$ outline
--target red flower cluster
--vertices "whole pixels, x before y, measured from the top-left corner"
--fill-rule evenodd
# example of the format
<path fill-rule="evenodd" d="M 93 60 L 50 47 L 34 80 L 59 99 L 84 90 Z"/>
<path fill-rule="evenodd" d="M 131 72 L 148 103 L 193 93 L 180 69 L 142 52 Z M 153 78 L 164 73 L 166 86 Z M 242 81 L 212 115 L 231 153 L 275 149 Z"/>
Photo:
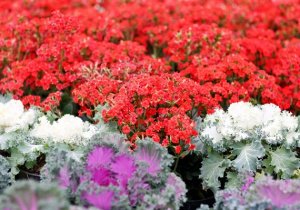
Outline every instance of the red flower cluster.
<path fill-rule="evenodd" d="M 159 142 L 164 146 L 172 145 L 177 147 L 177 151 L 181 146 L 185 149 L 192 149 L 191 137 L 197 134 L 194 128 L 194 123 L 191 119 L 193 115 L 197 115 L 198 112 L 211 112 L 214 107 L 219 106 L 210 94 L 208 90 L 192 80 L 181 76 L 177 74 L 162 74 L 158 75 L 140 74 L 130 79 L 122 85 L 114 96 L 108 103 L 111 108 L 103 113 L 106 120 L 116 120 L 124 133 L 130 135 L 133 142 L 137 137 L 150 136 L 154 141 Z"/>
<path fill-rule="evenodd" d="M 226 108 L 230 103 L 242 100 L 258 103 L 274 103 L 297 114 L 300 110 L 300 0 L 283 1 L 279 0 L 188 0 L 138 0 L 134 1 L 114 0 L 48 0 L 30 1 L 16 0 L 12 3 L 8 0 L 2 0 L 0 4 L 0 72 L 1 78 L 0 89 L 1 93 L 12 92 L 16 98 L 22 99 L 25 104 L 32 104 L 40 106 L 47 110 L 61 108 L 62 95 L 72 97 L 74 103 L 79 105 L 81 114 L 92 115 L 95 107 L 100 104 L 108 104 L 110 108 L 104 114 L 105 120 L 116 120 L 122 132 L 128 135 L 133 142 L 137 137 L 148 136 L 165 146 L 171 145 L 177 154 L 193 148 L 189 140 L 195 135 L 193 119 L 194 114 L 205 114 L 220 106 Z"/>

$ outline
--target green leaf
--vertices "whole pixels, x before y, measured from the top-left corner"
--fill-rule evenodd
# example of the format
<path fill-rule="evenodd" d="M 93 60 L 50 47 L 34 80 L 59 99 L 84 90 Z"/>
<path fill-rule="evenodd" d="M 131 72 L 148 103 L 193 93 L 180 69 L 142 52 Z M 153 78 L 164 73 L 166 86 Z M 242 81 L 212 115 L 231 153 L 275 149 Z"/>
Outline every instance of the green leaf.
<path fill-rule="evenodd" d="M 14 176 L 15 175 L 19 173 L 18 165 L 22 165 L 26 162 L 25 161 L 24 155 L 15 148 L 13 148 L 12 150 L 11 148 L 10 154 L 11 152 L 11 156 L 6 158 L 10 164 L 11 168 L 11 172 Z"/>
<path fill-rule="evenodd" d="M 298 169 L 300 165 L 299 161 L 300 160 L 296 158 L 295 153 L 288 149 L 281 147 L 282 148 L 277 148 L 274 152 L 270 151 L 271 159 L 271 165 L 275 167 L 274 170 L 277 173 L 282 173 L 282 178 L 290 178 L 293 174 L 294 171 Z"/>
<path fill-rule="evenodd" d="M 200 170 L 201 173 L 199 177 L 203 179 L 203 185 L 204 189 L 210 189 L 214 191 L 214 192 L 218 190 L 220 186 L 219 178 L 224 176 L 224 171 L 225 173 L 226 168 L 230 166 L 230 160 L 226 159 L 225 159 L 217 153 L 215 152 L 214 152 L 209 154 L 207 158 L 203 160 L 201 169 Z"/>
<path fill-rule="evenodd" d="M 25 142 L 23 142 L 17 146 L 18 150 L 22 153 L 24 154 L 28 154 L 36 152 L 44 151 L 44 149 L 43 145 L 38 145 L 28 144 L 30 143 L 23 141 Z"/>
<path fill-rule="evenodd" d="M 47 119 L 52 123 L 53 122 L 59 118 L 56 114 L 50 111 L 49 110 L 46 114 Z"/>
<path fill-rule="evenodd" d="M 226 189 L 231 188 L 240 188 L 242 186 L 243 182 L 243 181 L 237 172 L 227 172 L 226 176 L 228 180 L 228 182 L 226 182 L 225 187 Z"/>
<path fill-rule="evenodd" d="M 182 153 L 181 153 L 179 157 L 182 158 L 188 155 L 190 152 L 191 151 L 187 150 L 185 151 Z"/>
<path fill-rule="evenodd" d="M 32 169 L 37 163 L 37 161 L 35 160 L 31 160 L 33 161 L 28 161 L 25 163 L 25 167 L 28 169 Z"/>
<path fill-rule="evenodd" d="M 0 150 L 7 150 L 9 148 L 9 144 L 7 143 L 11 140 L 10 139 L 9 135 L 5 134 L 1 134 L 3 135 L 0 135 Z"/>
<path fill-rule="evenodd" d="M 69 94 L 65 93 L 62 95 L 62 99 L 60 103 L 60 110 L 62 110 L 63 114 L 67 114 L 76 115 L 78 111 L 77 109 L 77 105 L 74 103 L 73 99 Z"/>
<path fill-rule="evenodd" d="M 76 109 L 74 103 L 70 102 L 66 104 L 65 103 L 62 110 L 63 114 L 72 114 L 76 112 Z"/>
<path fill-rule="evenodd" d="M 265 156 L 265 151 L 261 143 L 257 142 L 253 142 L 250 144 L 238 143 L 232 146 L 234 154 L 238 156 L 236 158 L 233 162 L 233 166 L 240 172 L 242 172 L 251 171 L 249 172 L 255 171 L 259 165 L 259 158 L 261 158 Z"/>
<path fill-rule="evenodd" d="M 298 179 L 300 179 L 300 169 L 298 169 L 294 171 L 293 174 L 293 178 Z"/>
<path fill-rule="evenodd" d="M 271 165 L 271 161 L 272 161 L 271 157 L 268 153 L 267 159 L 263 160 L 263 166 L 264 170 L 262 170 L 268 174 L 272 174 L 274 170 L 274 166 Z"/>
<path fill-rule="evenodd" d="M 12 165 L 23 165 L 25 163 L 25 159 L 23 154 L 16 148 L 12 148 L 14 149 L 11 149 L 10 154 L 11 152 L 11 156 L 7 158 Z"/>

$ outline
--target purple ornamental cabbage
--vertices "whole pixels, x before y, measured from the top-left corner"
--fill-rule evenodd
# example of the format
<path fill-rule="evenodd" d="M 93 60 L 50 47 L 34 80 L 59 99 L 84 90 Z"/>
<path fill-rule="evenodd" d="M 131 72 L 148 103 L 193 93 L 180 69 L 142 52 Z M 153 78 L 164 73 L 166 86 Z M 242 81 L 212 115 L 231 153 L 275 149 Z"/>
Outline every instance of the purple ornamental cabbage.
<path fill-rule="evenodd" d="M 246 189 L 244 185 L 242 190 L 238 189 L 228 189 L 217 192 L 216 197 L 216 203 L 213 209 L 225 209 L 229 210 L 240 209 L 282 209 L 295 210 L 300 209 L 300 180 L 296 179 L 282 180 L 274 180 L 270 177 L 265 177 L 255 182 L 252 180 L 247 180 L 248 183 Z M 206 209 L 203 206 L 202 209 Z"/>
<path fill-rule="evenodd" d="M 99 209 L 108 210 L 113 208 L 120 209 L 131 207 L 137 207 L 143 209 L 148 209 L 154 207 L 165 209 L 171 207 L 171 209 L 179 209 L 185 198 L 186 190 L 185 185 L 182 180 L 170 171 L 169 167 L 172 162 L 172 157 L 168 154 L 167 150 L 151 140 L 145 140 L 137 141 L 137 148 L 134 152 L 124 151 L 120 151 L 115 147 L 106 143 L 96 145 L 87 152 L 86 158 L 79 167 L 76 168 L 74 160 L 66 161 L 59 168 L 59 170 L 53 170 L 56 166 L 47 162 L 45 171 L 52 173 L 49 177 L 56 177 L 62 188 L 69 188 L 71 193 L 71 197 L 75 196 L 81 205 L 99 208 Z"/>
<path fill-rule="evenodd" d="M 299 209 L 300 207 L 300 180 L 293 179 L 283 180 L 272 180 L 271 178 L 267 178 L 267 179 L 260 180 L 251 188 L 250 186 L 249 192 L 249 196 L 248 200 L 251 201 L 257 199 L 261 199 L 269 201 L 272 206 L 279 208 L 298 206 Z"/>
<path fill-rule="evenodd" d="M 103 191 L 98 193 L 88 194 L 87 193 L 84 197 L 88 202 L 88 203 L 94 207 L 96 207 L 100 209 L 106 210 L 111 209 L 114 197 L 114 191 L 110 190 Z"/>

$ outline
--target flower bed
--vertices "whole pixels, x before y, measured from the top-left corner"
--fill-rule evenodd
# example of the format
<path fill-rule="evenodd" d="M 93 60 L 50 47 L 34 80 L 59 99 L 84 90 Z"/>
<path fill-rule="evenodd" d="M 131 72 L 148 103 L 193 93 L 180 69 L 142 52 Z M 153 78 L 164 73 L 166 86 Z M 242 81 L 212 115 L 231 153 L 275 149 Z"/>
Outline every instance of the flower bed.
<path fill-rule="evenodd" d="M 299 150 L 300 134 L 299 116 L 300 110 L 300 0 L 294 0 L 188 0 L 29 0 L 1 0 L 0 5 L 0 139 L 0 160 L 2 169 L 0 173 L 1 208 L 8 209 L 22 208 L 37 209 L 185 209 L 194 208 L 206 203 L 216 209 L 223 205 L 226 209 L 271 208 L 298 208 L 299 192 L 289 185 L 297 185 L 300 174 Z M 22 194 L 25 188 L 31 189 L 28 198 Z M 37 181 L 19 181 L 29 176 Z M 263 191 L 266 195 L 263 200 L 258 201 Z M 283 184 L 288 186 L 289 192 L 283 190 Z M 15 191 L 19 192 L 20 199 L 13 195 Z M 45 196 L 51 198 L 45 202 Z M 210 208 L 203 205 L 201 209 Z"/>

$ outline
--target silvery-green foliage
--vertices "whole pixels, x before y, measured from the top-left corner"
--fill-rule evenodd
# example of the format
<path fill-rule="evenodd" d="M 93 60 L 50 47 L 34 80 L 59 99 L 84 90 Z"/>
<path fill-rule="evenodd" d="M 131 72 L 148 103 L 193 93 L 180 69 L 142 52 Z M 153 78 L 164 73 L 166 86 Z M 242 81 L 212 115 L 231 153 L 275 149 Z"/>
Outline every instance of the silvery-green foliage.
<path fill-rule="evenodd" d="M 58 147 L 51 149 L 46 157 L 47 167 L 43 167 L 41 171 L 41 176 L 42 180 L 52 180 L 56 177 L 54 176 L 50 176 L 58 172 L 61 168 L 66 167 L 70 167 L 66 164 L 74 165 L 74 169 L 79 165 L 80 165 L 84 155 L 83 151 L 77 150 L 79 151 L 70 150 L 67 148 L 61 147 Z M 74 172 L 79 173 L 81 173 L 77 170 L 74 170 Z"/>
<path fill-rule="evenodd" d="M 297 158 L 295 152 L 293 152 L 290 150 L 283 147 L 279 147 L 274 151 L 269 151 L 270 157 L 271 157 L 270 160 L 271 160 L 270 165 L 274 167 L 274 171 L 279 174 L 280 173 L 282 178 L 288 178 L 300 167 L 299 158 Z"/>
<path fill-rule="evenodd" d="M 261 158 L 265 155 L 265 152 L 263 146 L 258 142 L 253 142 L 249 144 L 246 145 L 242 143 L 238 143 L 233 145 L 232 148 L 232 153 L 237 156 L 236 157 L 233 161 L 233 165 L 237 170 L 242 172 L 247 171 L 255 171 L 258 167 L 260 164 L 259 162 Z"/>
<path fill-rule="evenodd" d="M 137 147 L 136 151 L 135 149 L 135 154 L 139 157 L 138 160 L 139 164 L 144 164 L 145 162 L 143 157 L 147 155 L 149 159 L 150 157 L 152 161 L 156 161 L 160 166 L 160 170 L 163 172 L 160 174 L 156 174 L 159 176 L 164 175 L 165 177 L 162 177 L 162 179 L 165 179 L 166 177 L 166 173 L 169 173 L 170 169 L 171 164 L 172 166 L 173 160 L 173 156 L 172 156 L 168 153 L 166 149 L 160 146 L 156 143 L 155 142 L 154 144 L 152 139 L 147 137 L 147 138 L 142 139 L 138 139 L 136 143 Z M 154 181 L 156 180 L 151 180 Z"/>
<path fill-rule="evenodd" d="M 13 176 L 12 175 L 10 166 L 8 161 L 4 157 L 0 155 L 0 192 L 2 192 L 5 188 L 11 184 L 13 180 Z"/>
<path fill-rule="evenodd" d="M 300 166 L 300 160 L 295 154 L 296 145 L 299 145 L 300 134 L 298 118 L 285 111 L 281 111 L 280 108 L 272 104 L 268 104 L 255 106 L 249 103 L 239 102 L 230 105 L 227 112 L 220 109 L 216 110 L 213 114 L 207 115 L 200 124 L 200 118 L 198 119 L 197 128 L 199 135 L 193 139 L 199 150 L 203 155 L 203 161 L 200 176 L 203 180 L 203 185 L 205 189 L 211 189 L 215 191 L 220 188 L 220 183 L 219 179 L 226 177 L 230 184 L 225 183 L 225 187 L 235 184 L 240 183 L 240 180 L 233 182 L 232 173 L 260 172 L 275 175 L 279 178 L 290 178 Z"/>
<path fill-rule="evenodd" d="M 181 202 L 185 202 L 187 200 L 185 196 L 187 192 L 184 182 L 177 176 L 173 173 L 171 173 L 168 178 L 168 183 L 165 187 L 159 194 L 155 193 L 149 194 L 147 193 L 144 198 L 144 203 L 136 209 L 138 209 L 169 209 L 177 209 L 181 206 Z"/>
<path fill-rule="evenodd" d="M 238 187 L 242 186 L 245 175 L 245 174 L 237 172 L 226 172 L 226 177 L 228 181 L 225 184 L 225 189 L 232 188 L 240 188 Z"/>
<path fill-rule="evenodd" d="M 200 135 L 199 135 L 192 137 L 191 142 L 192 140 L 192 143 L 196 146 L 195 148 L 195 152 L 200 154 L 204 152 L 205 152 L 205 147 L 203 143 L 202 144 L 203 137 Z M 200 117 L 198 117 L 194 119 L 195 123 L 195 130 L 199 131 L 202 130 L 204 126 L 203 125 L 203 119 Z"/>
<path fill-rule="evenodd" d="M 7 158 L 10 164 L 12 172 L 15 176 L 19 171 L 18 166 L 22 165 L 26 165 L 26 167 L 30 168 L 34 165 L 36 160 L 41 154 L 45 152 L 45 148 L 44 145 L 38 143 L 28 136 L 26 132 L 23 132 L 19 131 L 17 132 L 7 133 L 0 135 L 0 150 L 5 151 L 10 155 Z"/>
<path fill-rule="evenodd" d="M 46 157 L 46 164 L 41 170 L 40 174 L 41 182 L 46 183 L 51 183 L 56 182 L 62 188 L 67 192 L 67 195 L 70 200 L 75 200 L 78 195 L 75 191 L 78 186 L 78 177 L 82 176 L 84 172 L 82 165 L 84 154 L 83 150 L 70 150 L 70 148 L 65 146 L 55 147 L 49 150 Z M 66 187 L 66 183 L 73 187 Z M 57 179 L 58 175 L 62 177 L 61 179 Z"/>
<path fill-rule="evenodd" d="M 213 209 L 216 210 L 224 209 L 225 210 L 238 210 L 236 209 L 243 210 L 265 210 L 268 206 L 268 202 L 265 200 L 259 199 L 256 201 L 251 202 L 253 203 L 246 203 L 244 199 L 245 194 L 243 191 L 242 193 L 240 189 L 235 189 L 231 188 L 223 191 L 218 191 L 215 196 L 216 202 Z"/>
<path fill-rule="evenodd" d="M 218 190 L 220 186 L 219 178 L 223 178 L 225 170 L 230 166 L 231 162 L 229 159 L 226 159 L 222 156 L 215 152 L 211 152 L 208 156 L 203 162 L 202 164 L 200 177 L 203 181 L 203 187 L 206 189 L 211 189 L 214 191 Z"/>
<path fill-rule="evenodd" d="M 48 184 L 43 183 L 39 183 L 31 181 L 17 181 L 10 187 L 6 188 L 2 195 L 0 197 L 0 209 L 16 210 L 23 209 L 29 209 L 58 210 L 69 210 L 69 203 L 65 196 L 64 192 L 59 189 L 56 185 L 52 183 Z"/>
<path fill-rule="evenodd" d="M 114 148 L 115 150 L 119 150 L 120 152 L 124 152 L 128 151 L 129 145 L 128 141 L 127 143 L 126 140 L 126 136 L 118 131 L 114 132 L 100 132 L 93 136 L 90 141 L 86 148 L 85 146 L 85 151 L 86 153 L 96 146 L 106 146 Z"/>

